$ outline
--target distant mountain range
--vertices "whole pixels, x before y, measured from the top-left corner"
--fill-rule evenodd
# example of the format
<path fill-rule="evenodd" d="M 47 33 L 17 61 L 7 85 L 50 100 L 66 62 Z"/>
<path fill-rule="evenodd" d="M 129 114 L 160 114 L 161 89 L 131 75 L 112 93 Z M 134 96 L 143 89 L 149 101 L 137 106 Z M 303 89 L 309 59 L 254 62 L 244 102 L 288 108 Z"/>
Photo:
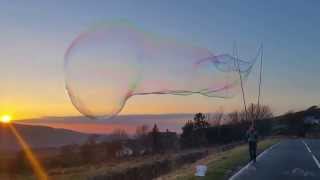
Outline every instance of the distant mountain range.
<path fill-rule="evenodd" d="M 69 130 L 63 129 L 57 129 L 49 127 L 30 125 L 12 124 L 16 129 L 23 139 L 27 142 L 30 147 L 35 148 L 40 148 L 57 147 L 69 144 L 80 144 L 85 142 L 89 138 L 90 134 L 81 133 Z M 16 138 L 8 126 L 9 125 L 2 125 L 0 128 L 0 150 L 19 150 L 20 146 Z"/>
<path fill-rule="evenodd" d="M 29 119 L 16 121 L 13 125 L 30 147 L 38 149 L 56 147 L 71 144 L 81 144 L 87 141 L 90 135 L 98 133 L 100 141 L 108 141 L 112 140 L 112 137 L 108 135 L 115 129 L 119 128 L 124 129 L 130 134 L 134 134 L 136 127 L 143 124 L 149 125 L 150 130 L 156 122 L 160 130 L 180 131 L 182 126 L 185 122 L 185 121 L 193 118 L 193 114 L 166 114 L 162 115 L 125 115 L 119 116 L 111 120 L 94 120 L 79 116 L 73 117 L 46 117 L 35 119 Z M 8 126 L 9 125 L 0 125 L 0 150 L 18 150 L 21 148 L 12 132 Z"/>
<path fill-rule="evenodd" d="M 143 124 L 148 125 L 150 129 L 156 122 L 161 131 L 168 129 L 171 131 L 181 132 L 181 127 L 185 124 L 186 120 L 190 120 L 193 119 L 194 114 L 164 114 L 160 115 L 122 115 L 110 120 L 94 120 L 79 116 L 73 117 L 47 117 L 36 119 L 29 119 L 18 121 L 13 124 L 19 133 L 32 148 L 44 148 L 57 147 L 69 144 L 81 144 L 87 141 L 90 135 L 95 134 L 99 134 L 99 141 L 108 141 L 112 140 L 112 136 L 107 135 L 115 129 L 119 128 L 124 129 L 129 133 L 134 134 L 136 127 Z M 5 124 L 0 127 L 0 149 L 17 150 L 21 148 L 11 131 Z M 295 116 L 301 117 L 306 116 L 312 116 L 320 118 L 320 108 L 313 106 L 304 111 L 292 112 Z M 287 114 L 274 117 L 274 119 L 279 120 L 287 116 Z"/>
<path fill-rule="evenodd" d="M 112 119 L 107 120 L 89 119 L 86 117 L 81 116 L 65 117 L 46 117 L 35 119 L 31 119 L 21 120 L 17 121 L 17 122 L 29 125 L 39 125 L 52 127 L 57 128 L 61 128 L 86 133 L 107 134 L 111 133 L 115 129 L 122 129 L 126 130 L 130 134 L 134 134 L 137 126 L 144 125 L 142 124 L 149 126 L 151 129 L 155 123 L 161 131 L 165 131 L 167 129 L 171 131 L 181 132 L 181 128 L 187 120 L 193 119 L 194 114 L 159 114 L 157 115 L 120 115 Z"/>

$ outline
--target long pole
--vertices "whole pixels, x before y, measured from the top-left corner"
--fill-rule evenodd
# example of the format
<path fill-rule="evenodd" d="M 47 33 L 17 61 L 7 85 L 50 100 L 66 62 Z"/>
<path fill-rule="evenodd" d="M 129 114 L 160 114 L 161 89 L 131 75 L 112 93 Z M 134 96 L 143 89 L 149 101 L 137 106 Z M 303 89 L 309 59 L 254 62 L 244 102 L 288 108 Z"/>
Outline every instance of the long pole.
<path fill-rule="evenodd" d="M 259 79 L 258 94 L 257 106 L 258 106 L 256 119 L 259 118 L 260 112 L 260 103 L 261 93 L 262 83 L 262 79 L 263 63 L 263 43 L 261 46 L 260 64 L 260 68 Z"/>
<path fill-rule="evenodd" d="M 242 93 L 243 104 L 245 111 L 245 120 L 246 122 L 248 118 L 247 113 L 247 107 L 246 103 L 245 94 L 244 90 L 242 77 L 240 67 L 238 56 L 238 50 L 235 44 L 234 47 L 234 52 L 236 60 L 234 61 L 237 61 L 237 66 L 238 66 L 237 68 L 239 76 L 240 82 Z"/>

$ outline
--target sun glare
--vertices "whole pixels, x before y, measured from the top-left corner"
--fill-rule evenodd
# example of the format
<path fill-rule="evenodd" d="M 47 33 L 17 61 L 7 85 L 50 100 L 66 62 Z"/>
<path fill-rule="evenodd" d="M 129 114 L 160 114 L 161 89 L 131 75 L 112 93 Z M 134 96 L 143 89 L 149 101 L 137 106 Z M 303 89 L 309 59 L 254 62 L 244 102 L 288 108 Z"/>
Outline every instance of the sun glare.
<path fill-rule="evenodd" d="M 1 118 L 1 122 L 4 123 L 10 123 L 12 118 L 11 117 L 10 115 L 3 115 Z"/>

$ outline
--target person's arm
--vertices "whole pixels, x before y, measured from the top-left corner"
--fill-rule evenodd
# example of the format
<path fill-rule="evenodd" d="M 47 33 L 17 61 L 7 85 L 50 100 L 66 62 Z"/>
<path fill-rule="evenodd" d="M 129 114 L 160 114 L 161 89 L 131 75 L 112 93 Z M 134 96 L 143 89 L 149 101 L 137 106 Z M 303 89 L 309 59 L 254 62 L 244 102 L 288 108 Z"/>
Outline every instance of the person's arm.
<path fill-rule="evenodd" d="M 258 140 L 259 136 L 257 131 L 256 130 L 255 135 L 256 140 L 258 143 Z"/>
<path fill-rule="evenodd" d="M 245 140 L 248 141 L 249 135 L 249 131 L 246 131 Z"/>

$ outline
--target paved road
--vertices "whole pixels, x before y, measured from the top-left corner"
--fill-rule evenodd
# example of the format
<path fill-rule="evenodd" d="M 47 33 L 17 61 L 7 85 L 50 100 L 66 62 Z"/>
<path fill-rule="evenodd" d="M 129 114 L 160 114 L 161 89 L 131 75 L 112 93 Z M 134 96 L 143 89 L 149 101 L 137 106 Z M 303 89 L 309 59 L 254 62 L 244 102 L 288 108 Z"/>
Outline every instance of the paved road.
<path fill-rule="evenodd" d="M 274 146 L 259 156 L 256 164 L 250 164 L 245 167 L 238 172 L 235 176 L 231 177 L 230 180 L 320 180 L 320 164 L 318 160 L 320 160 L 320 140 L 302 139 L 297 139 L 295 140 L 285 140 Z"/>

